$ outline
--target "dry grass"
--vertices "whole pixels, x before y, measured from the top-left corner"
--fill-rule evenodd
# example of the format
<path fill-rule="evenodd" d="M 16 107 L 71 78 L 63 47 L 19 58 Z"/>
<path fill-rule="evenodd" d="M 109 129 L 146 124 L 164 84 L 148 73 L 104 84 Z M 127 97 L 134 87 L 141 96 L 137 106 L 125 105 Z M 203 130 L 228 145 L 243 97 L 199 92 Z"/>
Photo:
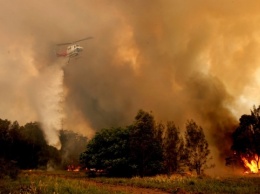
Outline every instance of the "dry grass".
<path fill-rule="evenodd" d="M 182 188 L 182 189 L 191 193 L 210 193 L 208 194 L 219 193 L 219 194 L 228 193 L 255 194 L 260 193 L 260 175 L 249 176 L 229 177 L 218 178 L 204 177 L 186 176 L 176 175 L 169 177 L 162 175 L 158 176 L 141 178 L 139 177 L 135 177 L 130 179 L 110 178 L 111 179 L 105 178 L 95 178 L 96 181 L 112 184 L 130 185 L 140 187 L 159 189 L 170 192 L 174 191 L 178 188 Z"/>
<path fill-rule="evenodd" d="M 128 187 L 137 188 L 148 188 L 152 191 L 164 191 L 172 193 L 178 188 L 190 193 L 201 193 L 205 194 L 209 193 L 212 194 L 217 193 L 221 194 L 228 193 L 255 194 L 260 193 L 260 175 L 247 175 L 243 176 L 219 178 L 204 177 L 186 176 L 176 175 L 169 177 L 163 175 L 151 177 L 139 178 L 141 177 L 125 178 L 106 178 L 102 177 L 96 178 L 86 178 L 85 173 L 74 173 L 61 171 L 57 172 L 50 172 L 38 171 L 28 172 L 29 171 L 21 173 L 17 180 L 12 180 L 7 178 L 3 179 L 0 179 L 0 194 L 6 193 L 10 193 L 14 194 L 18 193 L 43 194 L 48 193 L 55 194 L 59 193 L 61 194 L 72 193 L 81 194 L 85 193 L 98 194 L 129 193 L 133 193 L 124 188 Z"/>
<path fill-rule="evenodd" d="M 0 180 L 0 194 L 10 193 L 15 194 L 123 194 L 123 192 L 107 190 L 108 189 L 102 187 L 87 183 L 84 179 L 80 179 L 75 176 L 70 178 L 65 176 L 67 175 L 59 173 L 57 175 L 48 173 L 22 173 L 17 180 L 14 180 L 6 178 Z"/>

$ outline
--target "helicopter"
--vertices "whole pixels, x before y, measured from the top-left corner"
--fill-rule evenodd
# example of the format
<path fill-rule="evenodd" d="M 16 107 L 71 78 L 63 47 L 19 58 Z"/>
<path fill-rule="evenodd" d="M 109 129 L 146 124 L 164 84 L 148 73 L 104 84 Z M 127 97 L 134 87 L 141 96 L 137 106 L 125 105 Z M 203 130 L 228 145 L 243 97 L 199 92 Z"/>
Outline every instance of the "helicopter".
<path fill-rule="evenodd" d="M 81 52 L 83 51 L 83 47 L 75 43 L 83 41 L 94 38 L 92 37 L 88 37 L 83 39 L 82 39 L 72 42 L 58 44 L 55 46 L 61 47 L 59 46 L 69 45 L 66 50 L 59 52 L 56 51 L 56 56 L 59 57 L 67 57 L 69 58 L 68 62 L 69 64 L 70 58 L 72 58 L 78 56 L 80 53 Z"/>

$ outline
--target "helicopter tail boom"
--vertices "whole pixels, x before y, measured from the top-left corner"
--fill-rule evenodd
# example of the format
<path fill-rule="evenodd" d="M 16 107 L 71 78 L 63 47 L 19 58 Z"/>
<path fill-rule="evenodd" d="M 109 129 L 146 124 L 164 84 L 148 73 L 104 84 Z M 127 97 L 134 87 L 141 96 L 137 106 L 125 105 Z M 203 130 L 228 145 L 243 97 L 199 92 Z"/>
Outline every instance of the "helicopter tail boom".
<path fill-rule="evenodd" d="M 56 53 L 56 56 L 59 57 L 65 57 L 69 55 L 65 52 L 61 53 Z"/>

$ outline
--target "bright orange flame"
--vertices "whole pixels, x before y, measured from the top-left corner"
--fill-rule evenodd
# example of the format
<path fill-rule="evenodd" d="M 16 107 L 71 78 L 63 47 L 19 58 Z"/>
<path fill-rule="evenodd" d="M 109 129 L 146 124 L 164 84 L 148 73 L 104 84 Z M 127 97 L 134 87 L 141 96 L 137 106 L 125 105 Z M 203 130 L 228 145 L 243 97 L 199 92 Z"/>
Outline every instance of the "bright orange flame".
<path fill-rule="evenodd" d="M 253 173 L 258 173 L 259 171 L 259 169 L 258 168 L 260 164 L 259 157 L 258 155 L 255 155 L 255 159 L 254 159 L 250 161 L 244 157 L 242 157 L 242 161 L 244 162 L 244 166 L 250 170 L 252 174 Z"/>

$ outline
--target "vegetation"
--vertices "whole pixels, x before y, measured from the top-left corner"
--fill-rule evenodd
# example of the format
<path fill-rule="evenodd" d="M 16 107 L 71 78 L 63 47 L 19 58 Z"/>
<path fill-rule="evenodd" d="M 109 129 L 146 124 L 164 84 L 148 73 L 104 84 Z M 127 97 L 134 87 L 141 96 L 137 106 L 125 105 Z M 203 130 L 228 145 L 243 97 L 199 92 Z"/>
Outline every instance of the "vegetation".
<path fill-rule="evenodd" d="M 69 165 L 75 167 L 80 165 L 79 155 L 86 149 L 87 142 L 87 138 L 77 133 L 71 131 L 65 130 L 61 130 L 60 132 L 61 150 L 59 151 L 61 156 L 61 169 L 66 169 Z"/>
<path fill-rule="evenodd" d="M 188 166 L 190 170 L 196 170 L 197 175 L 201 175 L 203 168 L 204 170 L 207 166 L 208 168 L 207 163 L 209 159 L 208 157 L 210 153 L 210 150 L 209 150 L 207 141 L 206 141 L 204 133 L 202 127 L 198 126 L 193 120 L 187 122 L 185 134 L 185 148 L 186 158 L 185 162 L 187 166 Z"/>
<path fill-rule="evenodd" d="M 69 156 L 69 162 L 73 162 L 73 164 L 79 164 L 79 157 L 80 153 L 84 150 L 88 140 L 84 137 L 72 132 L 63 131 L 65 130 L 60 131 L 60 138 L 62 146 L 61 150 L 57 150 L 57 149 L 47 144 L 43 131 L 42 131 L 40 123 L 34 122 L 25 124 L 24 126 L 20 126 L 16 121 L 12 123 L 11 121 L 5 120 L 0 119 L 0 177 L 7 175 L 14 178 L 18 175 L 19 169 L 47 169 L 50 165 L 57 168 L 65 168 L 68 163 L 67 159 Z M 63 164 L 62 166 L 59 164 Z"/>
<path fill-rule="evenodd" d="M 61 174 L 49 174 L 46 172 L 35 173 L 31 172 L 23 172 L 19 177 L 19 179 L 15 180 L 8 179 L 0 180 L 0 193 L 24 194 L 40 194 L 38 193 L 45 194 L 55 193 L 62 194 L 72 194 L 70 193 L 77 194 L 124 194 L 125 192 L 109 190 L 108 188 L 104 188 L 90 182 L 87 182 L 83 179 L 79 180 L 77 177 L 73 177 L 67 176 L 64 172 Z"/>
<path fill-rule="evenodd" d="M 161 143 L 156 136 L 155 121 L 153 115 L 142 110 L 141 110 L 136 114 L 135 120 L 133 124 L 130 128 L 130 145 L 131 159 L 133 170 L 135 175 L 144 176 L 150 175 L 154 175 L 161 172 L 162 166 L 162 146 L 159 144 Z"/>
<path fill-rule="evenodd" d="M 133 124 L 124 128 L 118 128 L 104 129 L 97 133 L 93 139 L 88 143 L 86 151 L 81 154 L 81 161 L 82 165 L 89 169 L 104 170 L 110 176 L 122 176 L 126 177 L 133 176 L 138 176 L 142 177 L 165 173 L 169 176 L 174 172 L 181 171 L 181 166 L 186 165 L 192 172 L 194 169 L 199 176 L 202 171 L 207 165 L 209 158 L 210 151 L 202 129 L 193 121 L 188 122 L 187 129 L 185 136 L 185 143 L 179 133 L 179 129 L 175 126 L 174 122 L 168 122 L 165 131 L 165 127 L 162 123 L 156 124 L 153 115 L 150 113 L 140 110 L 137 114 L 133 123 Z"/>
<path fill-rule="evenodd" d="M 9 173 L 7 169 L 16 169 L 9 166 L 16 166 L 18 169 L 46 169 L 50 167 L 66 169 L 68 165 L 75 166 L 79 166 L 79 159 L 83 167 L 90 169 L 103 170 L 108 176 L 122 176 L 126 177 L 135 176 L 149 176 L 163 173 L 167 173 L 170 176 L 173 172 L 177 172 L 183 164 L 188 166 L 192 170 L 196 170 L 197 174 L 201 174 L 201 170 L 206 165 L 210 151 L 208 149 L 208 144 L 200 127 L 198 133 L 195 133 L 197 129 L 197 125 L 195 122 L 191 123 L 186 132 L 185 141 L 179 136 L 179 130 L 172 121 L 167 123 L 166 129 L 162 123 L 156 124 L 155 120 L 152 114 L 141 110 L 138 112 L 132 125 L 125 127 L 103 129 L 95 135 L 95 137 L 87 144 L 86 138 L 70 131 L 60 130 L 60 138 L 62 146 L 60 150 L 48 145 L 45 139 L 40 123 L 28 123 L 20 127 L 18 123 L 0 119 L 0 157 L 1 161 L 8 161 L 11 165 L 2 165 L 1 177 L 7 174 L 15 178 L 15 173 L 20 171 L 16 170 Z M 196 153 L 190 148 L 197 148 L 200 153 Z M 188 138 L 188 134 L 193 135 L 197 135 L 193 138 Z M 198 154 L 196 160 L 192 162 L 195 159 L 193 154 Z M 184 150 L 186 154 L 184 157 Z"/>
<path fill-rule="evenodd" d="M 252 112 L 251 110 L 251 115 L 242 115 L 240 119 L 238 120 L 240 121 L 239 125 L 232 135 L 233 139 L 233 143 L 232 148 L 235 154 L 232 160 L 236 163 L 240 163 L 237 160 L 241 161 L 241 157 L 245 157 L 249 159 L 250 161 L 252 160 L 256 160 L 256 164 L 260 164 L 260 143 L 259 145 L 260 139 L 260 105 L 257 109 L 254 105 Z M 260 166 L 257 166 L 259 170 Z"/>
<path fill-rule="evenodd" d="M 180 168 L 180 166 L 184 158 L 184 142 L 182 138 L 181 139 L 179 130 L 174 123 L 175 122 L 168 122 L 167 125 L 166 132 L 165 130 L 165 135 L 163 139 L 163 147 L 164 161 L 165 169 L 169 177 L 172 173 L 177 172 Z"/>
<path fill-rule="evenodd" d="M 129 130 L 126 128 L 113 128 L 109 129 L 103 129 L 99 132 L 97 132 L 94 138 L 89 142 L 87 146 L 87 150 L 81 154 L 80 159 L 83 165 L 91 169 L 93 168 L 98 169 L 106 169 L 107 174 L 111 176 L 130 176 L 130 159 L 129 154 L 130 156 L 129 149 Z"/>
<path fill-rule="evenodd" d="M 97 182 L 103 184 L 127 185 L 136 187 L 157 189 L 173 193 L 178 188 L 183 188 L 186 192 L 199 193 L 258 193 L 260 182 L 259 176 L 254 176 L 227 178 L 212 178 L 204 176 L 195 176 L 181 172 L 185 167 L 199 175 L 203 174 L 203 170 L 209 167 L 210 153 L 205 135 L 202 127 L 192 120 L 187 122 L 184 138 L 180 135 L 180 131 L 173 121 L 168 121 L 165 125 L 161 123 L 156 123 L 152 113 L 139 110 L 131 126 L 101 129 L 88 143 L 85 137 L 70 131 L 60 130 L 60 138 L 62 146 L 61 151 L 47 144 L 39 123 L 35 122 L 21 126 L 16 122 L 0 119 L 0 193 L 120 193 L 124 193 L 95 185 Z M 232 149 L 235 153 L 234 158 L 241 162 L 241 155 L 259 161 L 260 151 L 258 143 L 260 139 L 260 107 L 254 107 L 250 115 L 241 115 L 240 124 L 233 134 L 233 142 Z M 64 171 L 60 174 L 43 171 L 39 173 L 22 170 L 27 169 L 46 169 L 50 163 L 64 169 L 68 164 L 79 165 L 79 155 L 81 165 L 96 172 L 100 170 L 110 177 L 129 177 L 127 178 L 107 178 L 101 177 L 86 179 L 85 174 L 80 176 L 73 176 Z M 22 172 L 19 176 L 18 172 Z"/>
<path fill-rule="evenodd" d="M 94 180 L 99 182 L 111 184 L 130 185 L 136 187 L 150 188 L 154 189 L 158 189 L 166 191 L 170 193 L 175 193 L 178 187 L 187 192 L 194 193 L 213 194 L 211 193 L 220 194 L 227 193 L 246 194 L 259 193 L 260 189 L 260 181 L 259 176 L 252 176 L 242 177 L 238 176 L 232 177 L 215 178 L 207 177 L 188 176 L 174 175 L 169 178 L 168 176 L 164 176 L 160 175 L 161 176 L 148 177 L 142 178 L 138 177 L 134 177 L 130 179 L 122 178 L 95 178 Z"/>
<path fill-rule="evenodd" d="M 162 176 L 146 177 L 142 178 L 138 177 L 128 178 L 107 178 L 103 177 L 93 178 L 84 178 L 84 174 L 69 172 L 57 172 L 35 171 L 30 172 L 24 171 L 19 176 L 17 180 L 8 179 L 0 180 L 0 189 L 1 193 L 27 193 L 36 194 L 40 193 L 44 194 L 55 193 L 65 193 L 63 194 L 75 193 L 82 194 L 80 193 L 103 194 L 109 193 L 113 194 L 133 193 L 134 189 L 140 188 L 137 193 L 148 193 L 141 188 L 149 189 L 150 193 L 154 193 L 151 191 L 165 191 L 169 193 L 176 193 L 175 191 L 179 188 L 186 192 L 193 193 L 214 194 L 231 193 L 244 194 L 259 193 L 260 187 L 260 179 L 256 176 L 216 178 L 205 177 L 200 178 L 189 176 L 174 175 L 170 177 L 166 176 Z"/>

